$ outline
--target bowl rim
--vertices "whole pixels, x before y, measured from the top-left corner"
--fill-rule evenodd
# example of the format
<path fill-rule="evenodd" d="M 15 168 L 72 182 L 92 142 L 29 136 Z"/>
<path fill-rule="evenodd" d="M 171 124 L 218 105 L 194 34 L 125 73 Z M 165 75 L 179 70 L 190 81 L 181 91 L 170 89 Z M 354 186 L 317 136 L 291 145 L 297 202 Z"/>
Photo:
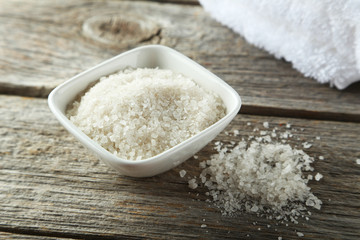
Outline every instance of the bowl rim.
<path fill-rule="evenodd" d="M 142 46 L 123 52 L 92 67 L 74 76 L 62 83 L 52 90 L 48 97 L 48 106 L 60 123 L 79 141 L 86 147 L 91 149 L 96 155 L 106 156 L 106 158 L 110 158 L 113 162 L 129 165 L 140 165 L 154 162 L 172 154 L 172 153 L 185 146 L 200 139 L 204 135 L 230 118 L 234 118 L 239 111 L 242 104 L 241 98 L 235 90 L 223 80 L 193 60 L 181 53 L 169 47 L 161 45 L 145 45 L 147 46 Z M 227 109 L 226 115 L 213 124 L 193 136 L 170 148 L 156 155 L 149 158 L 138 160 L 131 160 L 118 157 L 107 150 L 98 143 L 89 137 L 82 131 L 72 123 L 58 107 L 55 98 L 56 94 L 64 88 L 76 81 L 82 76 L 103 66 L 108 64 L 116 59 L 125 57 L 129 54 L 133 52 L 145 50 L 146 49 L 158 49 L 168 51 L 179 56 L 185 61 L 187 61 L 196 66 L 199 70 L 204 71 L 214 79 L 232 95 L 236 102 L 233 109 Z"/>

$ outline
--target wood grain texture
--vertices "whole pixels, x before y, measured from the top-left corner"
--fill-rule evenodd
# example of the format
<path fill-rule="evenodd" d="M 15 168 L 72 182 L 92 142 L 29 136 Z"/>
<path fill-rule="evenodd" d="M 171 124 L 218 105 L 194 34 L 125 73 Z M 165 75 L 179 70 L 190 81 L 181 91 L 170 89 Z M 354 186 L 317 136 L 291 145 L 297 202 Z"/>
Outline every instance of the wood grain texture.
<path fill-rule="evenodd" d="M 0 232 L 0 239 L 3 240 L 14 240 L 12 239 L 18 240 L 22 239 L 39 240 L 63 240 L 65 239 L 70 240 L 73 238 L 62 238 L 57 236 L 57 237 L 42 236 L 32 235 L 20 234 L 5 232 Z"/>
<path fill-rule="evenodd" d="M 58 123 L 49 110 L 45 99 L 38 99 L 10 96 L 0 96 L 0 212 L 0 231 L 8 231 L 53 236 L 79 238 L 113 239 L 117 238 L 140 239 L 236 239 L 243 238 L 256 239 L 276 239 L 281 236 L 285 239 L 297 239 L 296 230 L 305 233 L 305 239 L 357 239 L 360 235 L 360 201 L 360 167 L 355 162 L 360 156 L 359 142 L 360 124 L 354 123 L 331 122 L 244 115 L 238 115 L 225 131 L 231 132 L 237 128 L 240 132 L 240 137 L 229 136 L 222 133 L 210 144 L 198 153 L 199 159 L 190 159 L 176 168 L 158 176 L 140 179 L 121 176 L 91 155 L 70 135 Z M 241 214 L 235 217 L 222 216 L 219 210 L 210 203 L 206 202 L 205 187 L 190 190 L 187 185 L 188 178 L 198 175 L 201 171 L 197 162 L 205 160 L 213 153 L 214 141 L 238 141 L 242 137 L 260 134 L 252 131 L 256 127 L 263 131 L 263 121 L 268 121 L 271 128 L 277 126 L 281 131 L 285 131 L 285 123 L 291 123 L 294 135 L 289 141 L 293 147 L 300 146 L 302 142 L 310 142 L 314 145 L 305 152 L 314 157 L 324 156 L 325 160 L 314 162 L 315 171 L 323 174 L 324 178 L 318 182 L 314 181 L 310 183 L 313 193 L 324 202 L 321 211 L 311 209 L 312 215 L 309 221 L 300 218 L 299 224 L 290 224 L 286 226 L 273 220 L 267 220 L 252 214 Z M 188 171 L 184 179 L 178 175 L 181 169 Z M 207 228 L 201 228 L 201 224 L 206 224 Z M 317 140 L 315 136 L 320 136 L 322 140 Z"/>
<path fill-rule="evenodd" d="M 194 5 L 198 5 L 200 4 L 198 0 L 149 0 L 151 1 L 163 3 L 167 3 L 182 4 Z M 142 0 L 138 0 L 140 1 Z"/>
<path fill-rule="evenodd" d="M 140 1 L 46 1 L 0 0 L 0 77 L 0 92 L 27 96 L 46 97 L 53 88 L 73 76 L 105 60 L 133 47 L 149 44 L 160 44 L 172 47 L 195 60 L 225 80 L 239 92 L 243 99 L 243 112 L 278 116 L 282 115 L 296 117 L 360 122 L 360 83 L 355 84 L 342 92 L 318 83 L 312 79 L 306 78 L 292 68 L 290 63 L 276 59 L 267 53 L 250 45 L 242 38 L 227 28 L 214 21 L 200 6 L 181 4 Z"/>

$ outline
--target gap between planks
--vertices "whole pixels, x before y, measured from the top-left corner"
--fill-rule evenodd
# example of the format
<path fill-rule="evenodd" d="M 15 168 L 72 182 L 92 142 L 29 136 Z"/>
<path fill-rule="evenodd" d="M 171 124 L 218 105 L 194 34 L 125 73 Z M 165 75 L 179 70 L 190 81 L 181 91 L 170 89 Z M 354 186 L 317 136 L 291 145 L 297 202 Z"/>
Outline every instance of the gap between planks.
<path fill-rule="evenodd" d="M 269 106 L 259 106 L 243 103 L 240 110 L 239 114 L 247 114 L 259 116 L 269 116 L 289 118 L 306 119 L 315 120 L 334 121 L 349 122 L 360 123 L 360 115 L 358 114 L 344 113 L 334 112 L 316 111 L 296 109 L 280 108 L 273 107 Z M 2 86 L 1 90 L 7 93 L 2 95 L 36 98 L 47 98 L 50 93 L 50 91 L 42 87 L 38 88 L 30 87 L 32 86 L 17 89 L 10 86 L 9 88 Z M 28 94 L 31 92 L 32 94 Z"/>
<path fill-rule="evenodd" d="M 272 116 L 290 118 L 306 119 L 317 120 L 334 121 L 349 122 L 353 122 L 357 123 L 360 122 L 360 115 L 358 114 L 327 112 L 314 111 L 294 109 L 279 108 L 263 106 L 255 106 L 251 105 L 243 104 L 241 108 L 240 113 L 260 116 Z"/>
<path fill-rule="evenodd" d="M 141 238 L 127 235 L 119 236 L 113 237 L 115 236 L 108 236 L 92 234 L 87 234 L 71 233 L 71 234 L 64 232 L 60 232 L 44 230 L 36 230 L 28 228 L 20 229 L 22 228 L 12 228 L 0 227 L 0 240 L 3 239 L 35 239 L 50 240 L 57 239 L 61 240 L 78 239 L 112 240 L 119 239 L 143 239 Z"/>

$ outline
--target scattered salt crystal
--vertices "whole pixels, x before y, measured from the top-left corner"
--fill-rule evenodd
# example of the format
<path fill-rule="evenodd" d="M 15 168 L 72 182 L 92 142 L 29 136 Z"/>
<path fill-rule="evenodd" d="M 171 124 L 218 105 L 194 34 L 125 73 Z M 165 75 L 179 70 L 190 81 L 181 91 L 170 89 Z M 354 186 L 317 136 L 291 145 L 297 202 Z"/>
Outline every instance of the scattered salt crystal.
<path fill-rule="evenodd" d="M 303 237 L 305 235 L 303 233 L 299 232 L 297 232 L 297 234 L 299 237 Z"/>
<path fill-rule="evenodd" d="M 320 136 L 316 136 L 316 140 L 320 140 L 322 138 Z"/>
<path fill-rule="evenodd" d="M 323 178 L 323 175 L 319 173 L 318 172 L 315 176 L 315 180 L 318 181 L 322 178 Z"/>
<path fill-rule="evenodd" d="M 247 122 L 247 125 L 250 126 L 251 124 L 251 122 Z"/>
<path fill-rule="evenodd" d="M 201 227 L 202 228 L 206 228 L 208 226 L 206 224 L 202 224 Z"/>
<path fill-rule="evenodd" d="M 278 237 L 278 240 L 282 240 L 282 237 Z"/>
<path fill-rule="evenodd" d="M 313 200 L 311 199 L 309 199 L 306 201 L 306 205 L 309 206 L 315 206 L 315 204 Z"/>
<path fill-rule="evenodd" d="M 269 123 L 268 122 L 264 122 L 263 125 L 265 128 L 269 128 Z"/>
<path fill-rule="evenodd" d="M 199 163 L 199 167 L 201 168 L 205 168 L 206 166 L 206 161 L 203 161 Z"/>
<path fill-rule="evenodd" d="M 267 131 L 260 131 L 260 135 L 263 136 L 267 134 Z"/>
<path fill-rule="evenodd" d="M 234 130 L 234 135 L 237 136 L 240 134 L 239 130 Z"/>
<path fill-rule="evenodd" d="M 291 124 L 287 123 L 286 126 L 286 128 L 291 128 Z"/>
<path fill-rule="evenodd" d="M 186 171 L 185 170 L 181 170 L 179 173 L 181 178 L 182 178 L 186 175 Z"/>
<path fill-rule="evenodd" d="M 257 212 L 259 208 L 255 205 L 250 209 L 250 211 L 255 212 Z"/>
<path fill-rule="evenodd" d="M 271 142 L 271 138 L 268 134 L 267 136 L 264 136 L 264 141 L 270 143 Z"/>
<path fill-rule="evenodd" d="M 289 132 L 286 132 L 282 134 L 281 137 L 282 138 L 287 139 L 289 134 L 287 133 Z"/>
<path fill-rule="evenodd" d="M 324 160 L 324 157 L 323 156 L 319 156 L 319 160 Z"/>
<path fill-rule="evenodd" d="M 225 131 L 225 135 L 229 135 L 229 132 Z"/>
<path fill-rule="evenodd" d="M 193 156 L 194 159 L 198 159 L 198 156 L 196 155 Z"/>
<path fill-rule="evenodd" d="M 305 142 L 303 143 L 302 144 L 304 149 L 308 149 L 308 148 L 312 147 L 312 144 L 308 143 L 309 142 Z"/>
<path fill-rule="evenodd" d="M 196 179 L 192 179 L 188 181 L 188 184 L 189 188 L 194 189 L 196 189 L 198 186 L 197 182 L 196 184 Z"/>
<path fill-rule="evenodd" d="M 356 159 L 356 164 L 359 164 L 360 166 L 360 159 Z"/>
<path fill-rule="evenodd" d="M 275 132 L 273 132 L 272 134 L 271 132 L 271 137 L 275 137 L 274 138 L 277 136 Z"/>

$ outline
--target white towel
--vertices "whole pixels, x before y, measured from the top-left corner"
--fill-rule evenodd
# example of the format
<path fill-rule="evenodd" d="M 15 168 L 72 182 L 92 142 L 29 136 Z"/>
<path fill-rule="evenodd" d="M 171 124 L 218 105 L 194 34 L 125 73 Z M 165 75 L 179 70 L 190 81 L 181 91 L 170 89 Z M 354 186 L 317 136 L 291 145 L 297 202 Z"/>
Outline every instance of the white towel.
<path fill-rule="evenodd" d="M 240 34 L 250 43 L 266 50 L 278 58 L 282 57 L 286 60 L 292 62 L 293 67 L 308 77 L 312 77 L 323 83 L 330 83 L 340 89 L 344 89 L 352 83 L 360 80 L 360 0 L 199 0 L 203 7 L 217 20 Z"/>

